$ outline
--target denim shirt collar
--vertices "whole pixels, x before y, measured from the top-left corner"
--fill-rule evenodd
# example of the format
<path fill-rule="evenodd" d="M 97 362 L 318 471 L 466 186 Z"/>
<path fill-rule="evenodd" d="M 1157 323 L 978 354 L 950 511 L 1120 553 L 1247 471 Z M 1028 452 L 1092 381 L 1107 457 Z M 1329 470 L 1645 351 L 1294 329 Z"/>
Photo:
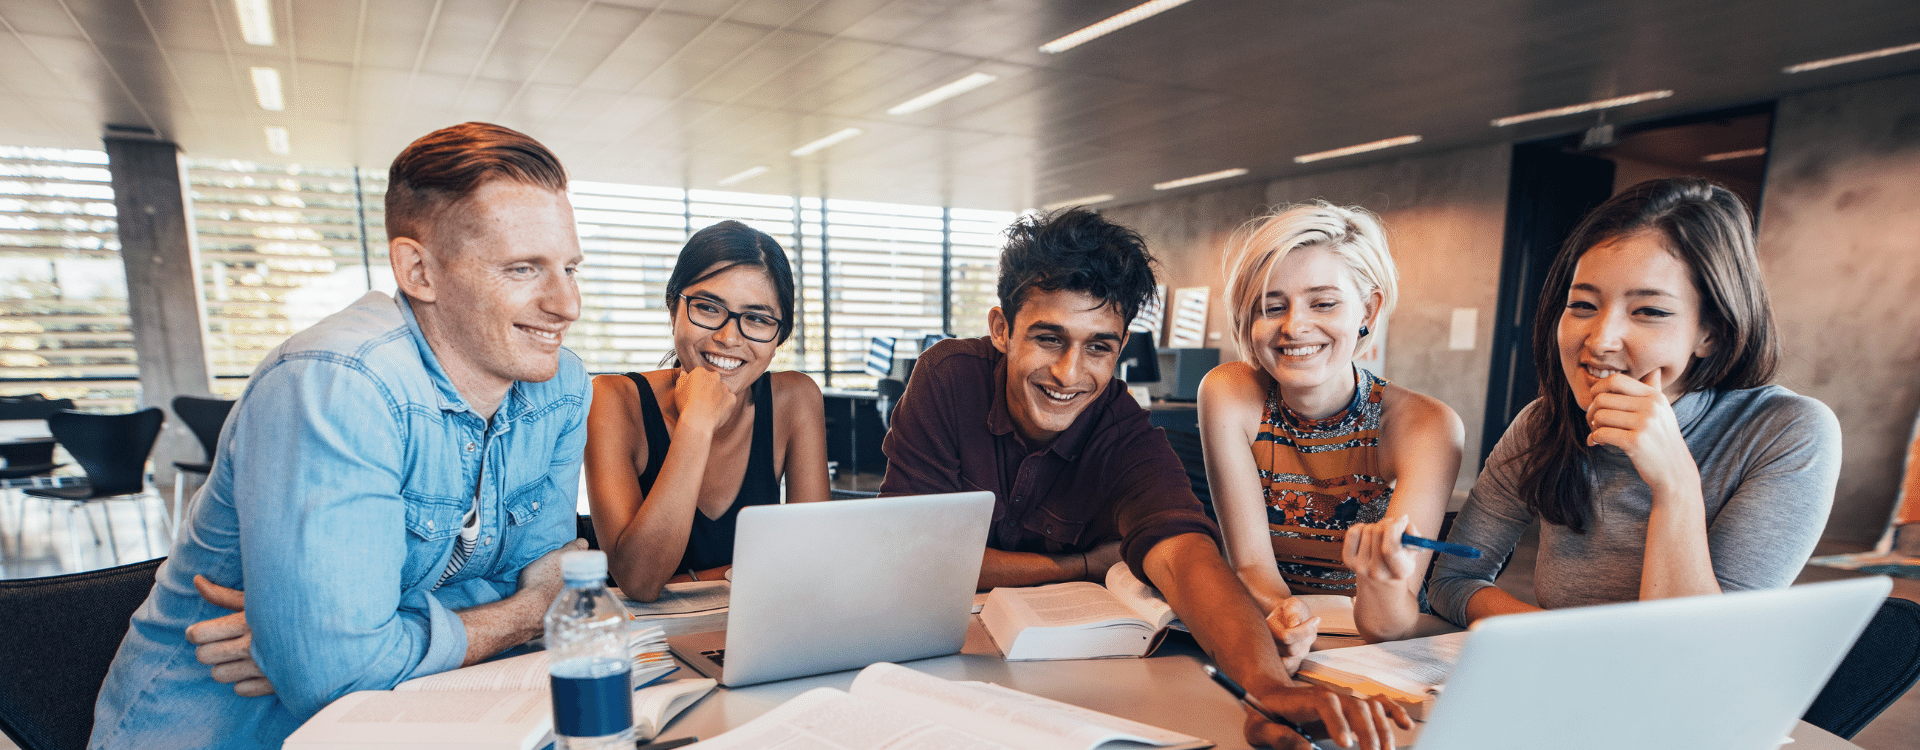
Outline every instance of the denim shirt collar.
<path fill-rule="evenodd" d="M 478 415 L 451 381 L 450 377 L 442 367 L 424 334 L 411 307 L 411 302 L 404 292 L 395 291 L 394 299 L 427 373 L 438 391 L 440 398 L 439 406 L 443 411 L 472 413 Z M 491 425 L 496 432 L 504 430 L 513 418 L 525 410 L 526 406 L 520 384 L 517 380 L 510 387 L 496 411 Z"/>

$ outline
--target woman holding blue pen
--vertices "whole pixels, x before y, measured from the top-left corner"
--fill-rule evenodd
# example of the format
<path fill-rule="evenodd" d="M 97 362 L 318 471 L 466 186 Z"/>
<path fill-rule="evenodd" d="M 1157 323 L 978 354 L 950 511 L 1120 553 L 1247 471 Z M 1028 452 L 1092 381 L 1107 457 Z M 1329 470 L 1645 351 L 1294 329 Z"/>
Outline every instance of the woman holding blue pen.
<path fill-rule="evenodd" d="M 1770 382 L 1779 352 L 1768 297 L 1761 280 L 1750 213 L 1726 188 L 1693 177 L 1636 184 L 1599 207 L 1576 229 L 1547 273 L 1533 339 L 1541 397 L 1521 411 L 1491 454 L 1449 538 L 1488 551 L 1482 560 L 1442 559 L 1430 588 L 1435 611 L 1463 626 L 1483 617 L 1539 609 L 1495 585 L 1502 559 L 1532 520 L 1542 521 L 1534 590 L 1539 607 L 1554 608 L 1788 586 L 1802 569 L 1824 525 L 1839 474 L 1841 433 L 1828 407 Z"/>
<path fill-rule="evenodd" d="M 1379 220 L 1368 211 L 1319 202 L 1291 207 L 1253 223 L 1236 235 L 1226 254 L 1227 300 L 1242 361 L 1223 364 L 1208 375 L 1199 392 L 1199 410 L 1210 485 L 1231 564 L 1263 608 L 1282 651 L 1297 660 L 1310 646 L 1318 624 L 1294 594 L 1353 595 L 1355 623 L 1370 641 L 1404 637 L 1417 617 L 1418 581 L 1357 576 L 1342 557 L 1354 525 L 1394 518 L 1396 532 L 1434 533 L 1442 519 L 1458 473 L 1464 431 L 1458 416 L 1441 401 L 1394 384 L 1354 364 L 1354 355 L 1375 341 L 1395 303 L 1398 277 Z M 1409 564 L 1424 569 L 1427 551 L 1418 550 Z"/>

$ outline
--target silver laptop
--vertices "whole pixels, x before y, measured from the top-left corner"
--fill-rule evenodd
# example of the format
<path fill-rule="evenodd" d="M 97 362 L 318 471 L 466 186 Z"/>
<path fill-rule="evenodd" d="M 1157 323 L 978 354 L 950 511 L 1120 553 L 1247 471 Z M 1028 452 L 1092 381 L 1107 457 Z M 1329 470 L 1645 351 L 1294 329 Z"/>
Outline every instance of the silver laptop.
<path fill-rule="evenodd" d="M 959 652 L 964 642 L 994 501 L 990 491 L 749 507 L 739 514 L 727 630 L 668 638 L 672 651 L 696 670 L 730 687 L 863 667 L 879 661 L 905 661 Z"/>
<path fill-rule="evenodd" d="M 1777 750 L 1892 588 L 1889 578 L 1877 577 L 1752 592 L 1609 605 L 1490 618 L 1477 623 L 1415 743 L 1417 750 L 1488 750 L 1550 747 L 1559 750 L 1677 749 Z"/>

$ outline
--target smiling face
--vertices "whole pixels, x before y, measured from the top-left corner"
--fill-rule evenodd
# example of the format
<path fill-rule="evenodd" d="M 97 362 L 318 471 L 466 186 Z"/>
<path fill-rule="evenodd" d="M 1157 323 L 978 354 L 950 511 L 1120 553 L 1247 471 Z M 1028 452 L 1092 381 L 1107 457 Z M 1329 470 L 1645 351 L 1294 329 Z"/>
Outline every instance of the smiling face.
<path fill-rule="evenodd" d="M 1682 379 L 1692 359 L 1712 353 L 1711 337 L 1701 318 L 1701 298 L 1686 264 L 1668 249 L 1663 235 L 1652 232 L 1639 232 L 1594 246 L 1578 260 L 1558 328 L 1558 342 L 1562 367 L 1577 403 L 1583 410 L 1590 407 L 1596 383 L 1619 372 L 1643 381 L 1649 373 L 1659 369 L 1664 390 L 1670 402 L 1684 393 Z"/>
<path fill-rule="evenodd" d="M 1252 353 L 1255 360 L 1280 385 L 1290 404 L 1298 408 L 1316 390 L 1329 389 L 1350 395 L 1354 382 L 1350 366 L 1362 327 L 1373 324 L 1371 311 L 1380 306 L 1380 292 L 1361 293 L 1352 271 L 1337 254 L 1318 245 L 1292 250 L 1267 275 L 1266 289 L 1252 318 L 1250 339 L 1258 348 Z M 1344 396 L 1330 401 L 1345 404 Z"/>
<path fill-rule="evenodd" d="M 764 267 L 736 265 L 686 287 L 675 311 L 673 326 L 675 352 L 683 372 L 703 368 L 716 371 L 735 392 L 741 392 L 768 369 L 778 344 L 773 342 L 755 342 L 742 335 L 738 318 L 729 320 L 717 330 L 709 330 L 690 322 L 689 311 L 691 305 L 717 305 L 735 313 L 755 313 L 772 318 L 780 317 L 778 297 Z M 709 267 L 702 275 L 713 272 Z"/>
<path fill-rule="evenodd" d="M 428 258 L 433 284 L 430 310 L 415 312 L 433 318 L 422 326 L 439 335 L 428 340 L 449 375 L 467 398 L 484 401 L 499 397 L 514 381 L 541 382 L 556 376 L 563 335 L 580 314 L 580 299 L 575 273 L 581 257 L 572 210 L 564 193 L 506 180 L 496 180 L 480 186 L 469 198 L 449 208 L 430 233 Z"/>
<path fill-rule="evenodd" d="M 1029 290 L 1014 319 L 1009 321 L 1000 307 L 993 308 L 988 315 L 993 344 L 1006 356 L 1005 396 L 1010 415 L 1029 448 L 1036 450 L 1052 442 L 1103 392 L 1112 378 L 1125 335 L 1125 322 L 1113 305 L 1082 292 Z"/>

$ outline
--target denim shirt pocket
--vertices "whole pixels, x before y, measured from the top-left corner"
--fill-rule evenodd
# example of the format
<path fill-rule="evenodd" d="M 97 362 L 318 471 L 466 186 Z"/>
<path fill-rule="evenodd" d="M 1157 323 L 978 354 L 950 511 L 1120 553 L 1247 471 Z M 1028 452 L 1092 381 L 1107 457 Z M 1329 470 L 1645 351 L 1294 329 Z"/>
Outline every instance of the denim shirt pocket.
<path fill-rule="evenodd" d="M 550 541 L 554 544 L 564 543 L 573 539 L 576 512 L 572 503 L 554 485 L 548 477 L 542 475 L 509 491 L 505 503 L 506 526 L 504 530 L 506 545 L 501 552 L 510 556 L 507 562 L 510 568 L 516 570 L 542 554 L 542 541 Z M 553 540 L 542 540 L 542 535 L 549 535 L 549 528 L 565 530 L 552 534 Z M 564 521 L 555 520 L 554 515 L 565 515 Z"/>
<path fill-rule="evenodd" d="M 461 529 L 466 514 L 472 505 L 472 499 L 433 495 L 403 490 L 409 551 L 402 582 L 410 588 L 431 575 L 436 581 L 447 555 Z M 433 554 L 420 554 L 419 548 L 431 548 L 437 551 Z"/>

